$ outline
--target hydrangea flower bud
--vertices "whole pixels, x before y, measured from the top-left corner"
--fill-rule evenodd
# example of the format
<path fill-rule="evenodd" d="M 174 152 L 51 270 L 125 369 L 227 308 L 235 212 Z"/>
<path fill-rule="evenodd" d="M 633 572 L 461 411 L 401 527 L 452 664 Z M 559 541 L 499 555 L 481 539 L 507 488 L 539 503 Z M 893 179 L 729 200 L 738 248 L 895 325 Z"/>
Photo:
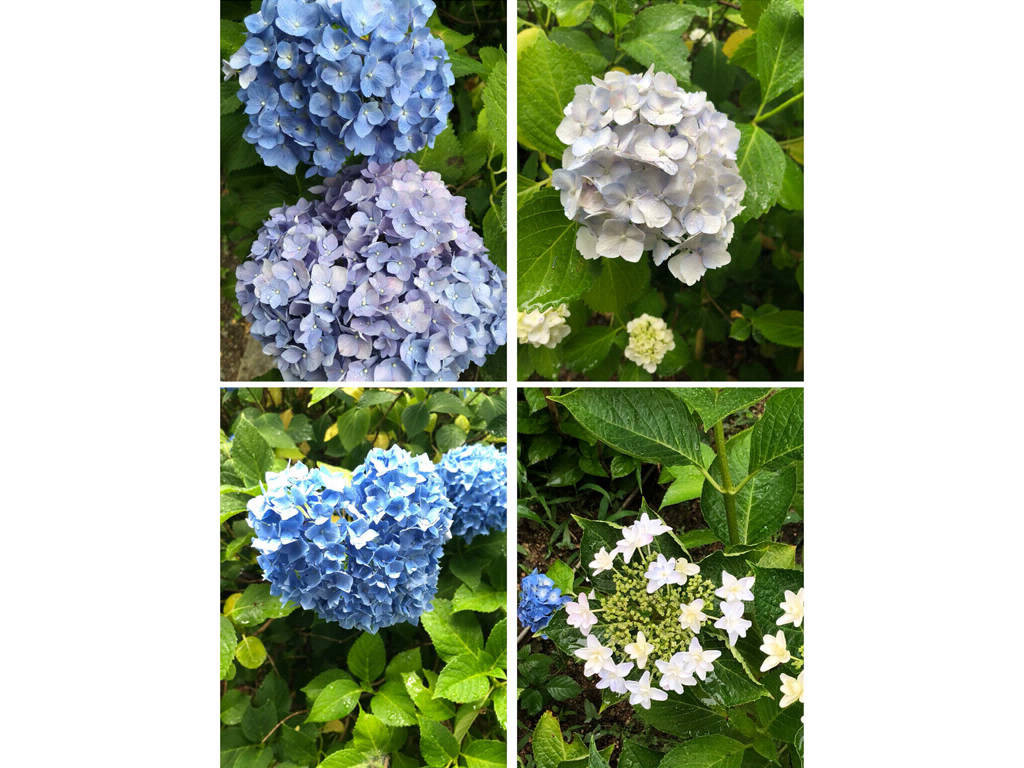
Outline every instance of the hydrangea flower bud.
<path fill-rule="evenodd" d="M 453 381 L 472 363 L 481 364 L 506 341 L 505 273 L 491 262 L 481 237 L 473 231 L 465 215 L 465 198 L 451 195 L 436 172 L 424 173 L 412 160 L 402 160 L 390 166 L 371 162 L 349 167 L 310 191 L 324 197 L 273 209 L 253 244 L 249 260 L 236 269 L 236 294 L 244 317 L 251 323 L 251 333 L 275 360 L 285 380 L 414 381 Z"/>
<path fill-rule="evenodd" d="M 444 43 L 425 26 L 436 5 L 430 0 L 263 0 L 260 11 L 244 19 L 250 37 L 224 65 L 225 79 L 238 75 L 241 88 L 238 93 L 250 122 L 243 135 L 267 164 L 293 174 L 299 162 L 312 166 L 307 175 L 336 174 L 351 155 L 361 155 L 383 163 L 422 149 L 444 130 L 453 102 L 448 89 L 455 82 Z"/>
<path fill-rule="evenodd" d="M 568 308 L 564 303 L 554 307 L 543 310 L 518 311 L 517 328 L 517 337 L 520 344 L 530 344 L 535 347 L 542 347 L 553 348 L 563 340 L 570 333 L 571 329 L 567 323 L 567 319 L 570 315 Z"/>
<path fill-rule="evenodd" d="M 379 628 L 402 622 L 417 623 L 420 615 L 432 607 L 444 542 L 449 539 L 453 507 L 445 495 L 441 478 L 425 454 L 414 457 L 396 445 L 389 450 L 373 449 L 348 480 L 344 475 L 296 464 L 281 472 L 267 474 L 265 492 L 248 503 L 248 522 L 255 532 L 252 546 L 260 552 L 258 560 L 273 594 L 315 611 L 325 620 L 375 633 Z"/>
<path fill-rule="evenodd" d="M 520 593 L 517 615 L 521 624 L 535 633 L 546 627 L 555 611 L 565 603 L 571 600 L 571 596 L 563 596 L 560 590 L 549 577 L 534 570 L 521 580 Z"/>
<path fill-rule="evenodd" d="M 732 219 L 739 214 L 746 187 L 735 163 L 740 134 L 732 121 L 709 102 L 704 92 L 690 93 L 678 87 L 673 76 L 652 69 L 639 76 L 613 71 L 575 89 L 575 97 L 564 109 L 565 116 L 555 133 L 567 145 L 560 168 L 553 173 L 552 186 L 559 190 L 566 216 L 581 223 L 575 244 L 584 258 L 620 258 L 636 263 L 645 251 L 652 250 L 656 266 L 668 261 L 668 268 L 681 282 L 692 286 L 709 269 L 730 263 L 727 247 L 733 235 Z"/>
<path fill-rule="evenodd" d="M 649 373 L 654 373 L 667 352 L 675 348 L 674 336 L 663 319 L 645 313 L 627 323 L 626 327 L 629 334 L 629 341 L 625 351 L 625 357 L 639 365 Z"/>
<path fill-rule="evenodd" d="M 506 529 L 507 471 L 505 450 L 488 444 L 478 443 L 456 447 L 444 454 L 438 466 L 447 496 L 454 506 L 452 534 L 464 538 L 468 544 L 478 535 L 485 535 L 493 531 L 502 531 Z"/>

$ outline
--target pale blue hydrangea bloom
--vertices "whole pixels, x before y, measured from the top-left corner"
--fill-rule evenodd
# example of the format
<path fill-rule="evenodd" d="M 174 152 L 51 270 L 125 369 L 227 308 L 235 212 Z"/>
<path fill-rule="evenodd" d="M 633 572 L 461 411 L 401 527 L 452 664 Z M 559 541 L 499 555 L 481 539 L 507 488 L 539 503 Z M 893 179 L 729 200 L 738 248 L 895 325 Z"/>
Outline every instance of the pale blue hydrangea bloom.
<path fill-rule="evenodd" d="M 275 360 L 285 380 L 410 381 L 454 381 L 472 362 L 480 365 L 506 341 L 505 273 L 489 260 L 482 238 L 473 231 L 465 215 L 466 199 L 450 194 L 437 172 L 423 173 L 412 160 L 403 160 L 388 166 L 371 162 L 349 167 L 310 191 L 324 197 L 272 210 L 252 246 L 251 258 L 236 269 L 236 294 L 244 317 L 251 323 L 251 333 Z"/>
<path fill-rule="evenodd" d="M 444 454 L 438 466 L 448 498 L 455 506 L 452 530 L 453 535 L 462 537 L 469 543 L 475 536 L 506 530 L 507 488 L 507 470 L 505 450 L 488 444 L 477 443 L 457 447 Z"/>
<path fill-rule="evenodd" d="M 734 233 L 733 219 L 740 213 L 746 187 L 735 162 L 740 135 L 732 121 L 709 102 L 704 92 L 690 93 L 677 86 L 673 76 L 652 69 L 645 74 L 628 75 L 614 70 L 575 89 L 575 98 L 564 109 L 565 116 L 555 133 L 567 145 L 560 168 L 553 173 L 552 186 L 560 191 L 566 216 L 581 223 L 575 244 L 584 258 L 620 258 L 636 263 L 650 249 L 656 266 L 668 261 L 669 271 L 684 284 L 693 285 L 709 269 L 730 263 L 727 247 Z"/>

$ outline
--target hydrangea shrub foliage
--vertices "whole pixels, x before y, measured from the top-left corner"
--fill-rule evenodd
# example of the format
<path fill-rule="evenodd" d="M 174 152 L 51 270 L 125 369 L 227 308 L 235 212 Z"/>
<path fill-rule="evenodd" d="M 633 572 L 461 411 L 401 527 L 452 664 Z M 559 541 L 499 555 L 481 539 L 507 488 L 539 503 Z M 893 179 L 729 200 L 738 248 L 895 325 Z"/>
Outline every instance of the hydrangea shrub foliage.
<path fill-rule="evenodd" d="M 804 612 L 802 518 L 803 397 L 801 389 L 702 388 L 662 390 L 583 389 L 525 396 L 518 402 L 521 558 L 519 675 L 520 727 L 533 734 L 529 744 L 521 744 L 520 758 L 548 768 L 551 753 L 588 758 L 591 765 L 778 765 L 790 768 L 803 766 Z M 542 625 L 531 582 L 546 576 L 552 590 L 571 599 L 546 606 Z"/>
<path fill-rule="evenodd" d="M 431 195 L 437 182 L 446 185 L 453 198 L 442 210 L 421 211 L 420 223 L 446 222 L 438 230 L 476 233 L 476 240 L 459 234 L 459 248 L 424 248 L 411 230 L 386 242 L 401 262 L 422 261 L 399 295 L 406 295 L 431 257 L 458 256 L 460 248 L 478 263 L 484 252 L 497 270 L 505 269 L 505 121 L 506 75 L 503 26 L 495 23 L 504 3 L 474 6 L 472 0 L 436 3 L 425 0 L 266 0 L 224 0 L 221 4 L 221 52 L 229 77 L 221 84 L 222 380 L 282 379 L 337 380 L 349 373 L 363 381 L 388 380 L 387 371 L 408 381 L 427 379 L 505 379 L 505 356 L 480 351 L 492 347 L 478 330 L 463 328 L 449 341 L 456 349 L 442 362 L 439 344 L 427 365 L 428 345 L 408 341 L 404 363 L 401 347 L 411 331 L 378 323 L 359 337 L 378 349 L 366 359 L 358 357 L 366 351 L 342 340 L 345 308 L 336 311 L 308 298 L 317 284 L 336 293 L 342 277 L 333 267 L 350 268 L 326 256 L 319 241 L 311 254 L 301 246 L 266 251 L 257 236 L 266 228 L 281 229 L 276 213 L 306 207 L 311 220 L 335 178 L 348 179 L 349 167 L 371 162 L 382 168 L 404 159 L 413 161 L 432 181 L 402 191 Z M 482 305 L 477 286 L 500 274 L 487 265 L 469 269 L 458 282 L 472 283 L 474 312 L 463 285 L 446 301 L 435 297 L 415 325 L 430 319 L 429 337 L 455 325 L 489 325 L 490 336 L 504 335 L 504 321 Z M 241 277 L 252 289 L 240 305 L 236 270 L 247 261 L 274 262 L 282 256 L 305 263 L 284 278 L 292 284 L 285 304 L 276 284 L 265 297 L 275 305 L 258 308 L 250 266 Z M 381 264 L 381 297 L 390 297 L 395 286 L 379 253 L 356 250 L 360 262 Z M 348 292 L 367 290 L 368 270 L 344 275 Z M 318 284 L 307 273 L 318 263 L 327 271 Z M 353 200 L 349 215 L 332 214 L 339 224 L 367 201 Z M 366 374 L 349 363 L 372 358 Z M 492 290 L 482 303 L 505 304 Z"/>
<path fill-rule="evenodd" d="M 803 8 L 800 0 L 771 0 L 738 4 L 665 0 L 601 0 L 591 3 L 541 2 L 519 3 L 518 68 L 518 299 L 519 378 L 616 380 L 685 379 L 795 380 L 802 378 L 803 314 Z M 639 355 L 626 353 L 635 343 L 629 323 L 645 315 L 665 322 L 671 339 Z M 547 318 L 567 323 L 568 333 L 544 334 Z"/>
<path fill-rule="evenodd" d="M 450 534 L 456 505 L 449 499 L 439 466 L 446 455 L 467 444 L 504 453 L 506 410 L 503 390 L 322 389 L 224 389 L 221 396 L 221 596 L 220 645 L 222 765 L 323 766 L 389 765 L 466 766 L 503 763 L 507 723 L 506 696 L 505 537 L 502 531 L 478 533 L 471 543 Z"/>

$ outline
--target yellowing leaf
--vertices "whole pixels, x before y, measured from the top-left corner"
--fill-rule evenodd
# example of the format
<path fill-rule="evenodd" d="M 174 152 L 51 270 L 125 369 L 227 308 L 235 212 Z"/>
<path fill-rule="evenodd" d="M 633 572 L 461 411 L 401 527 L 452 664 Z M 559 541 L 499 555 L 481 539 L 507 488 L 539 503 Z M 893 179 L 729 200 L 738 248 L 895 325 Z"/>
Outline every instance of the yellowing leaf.
<path fill-rule="evenodd" d="M 280 414 L 281 421 L 284 429 L 287 430 L 293 417 L 293 413 L 291 409 L 289 409 Z"/>
<path fill-rule="evenodd" d="M 722 51 L 727 57 L 731 58 L 741 43 L 749 37 L 754 34 L 754 30 L 748 29 L 739 29 L 735 31 L 730 35 L 722 46 Z"/>
<path fill-rule="evenodd" d="M 359 400 L 363 392 L 363 388 L 359 387 L 342 387 L 342 391 L 350 396 L 357 401 Z"/>
<path fill-rule="evenodd" d="M 328 428 L 325 433 L 324 438 L 324 442 L 326 442 L 337 436 L 338 430 L 337 422 L 333 422 Z"/>
<path fill-rule="evenodd" d="M 524 51 L 531 47 L 536 41 L 541 32 L 540 27 L 526 27 L 517 34 L 517 60 L 520 58 Z"/>
<path fill-rule="evenodd" d="M 345 733 L 346 729 L 341 720 L 333 720 L 324 724 L 321 729 L 322 732 L 333 733 Z"/>
<path fill-rule="evenodd" d="M 248 636 L 242 638 L 235 651 L 235 657 L 239 663 L 249 669 L 256 669 L 266 660 L 267 654 L 264 646 L 261 640 L 254 636 Z"/>
<path fill-rule="evenodd" d="M 279 407 L 282 403 L 282 393 L 280 388 L 270 388 L 269 391 L 272 400 L 275 405 Z"/>
<path fill-rule="evenodd" d="M 240 598 L 242 593 L 238 592 L 231 595 L 226 599 L 223 608 L 223 614 L 227 616 L 234 610 L 236 604 Z"/>

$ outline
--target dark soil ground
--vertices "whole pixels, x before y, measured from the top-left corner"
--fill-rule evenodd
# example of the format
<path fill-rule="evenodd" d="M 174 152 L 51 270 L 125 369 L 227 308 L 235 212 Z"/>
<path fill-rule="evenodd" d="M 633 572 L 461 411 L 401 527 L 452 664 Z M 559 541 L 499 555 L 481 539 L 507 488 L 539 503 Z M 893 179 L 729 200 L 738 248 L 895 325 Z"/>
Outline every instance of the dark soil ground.
<path fill-rule="evenodd" d="M 550 641 L 541 639 L 523 640 L 519 647 L 529 644 L 532 651 L 552 656 L 556 660 L 551 675 L 567 674 L 581 686 L 582 694 L 564 702 L 548 702 L 545 706 L 557 715 L 566 740 L 570 740 L 570 731 L 589 735 L 598 733 L 599 749 L 607 746 L 607 737 L 612 736 L 619 745 L 624 737 L 644 733 L 644 740 L 659 738 L 658 732 L 649 728 L 634 716 L 634 709 L 624 700 L 606 710 L 595 720 L 587 720 L 585 701 L 589 700 L 595 711 L 601 709 L 600 693 L 582 673 L 582 665 L 566 660 Z M 519 519 L 518 538 L 520 577 L 536 568 L 543 573 L 553 559 L 560 558 L 573 565 L 573 552 L 577 555 L 582 532 L 575 522 L 568 523 L 572 547 L 551 552 L 549 529 L 527 519 Z M 683 531 L 706 528 L 698 499 L 669 506 L 659 513 L 668 525 Z M 521 736 L 519 746 L 519 760 L 533 764 L 528 742 L 543 710 L 535 716 L 519 711 L 518 718 Z M 653 468 L 644 474 L 643 496 L 653 509 L 658 509 L 668 486 L 658 484 L 659 468 Z M 763 401 L 747 411 L 728 418 L 723 425 L 727 437 L 749 427 L 764 411 Z M 784 525 L 775 540 L 795 546 L 798 563 L 803 561 L 803 522 Z M 570 503 L 559 505 L 556 512 L 559 522 L 574 514 L 590 518 L 594 512 L 582 499 L 578 504 Z M 690 550 L 696 561 L 723 547 L 719 542 Z M 635 508 L 639 494 L 629 501 L 629 508 Z M 618 746 L 610 763 L 615 766 L 618 758 Z M 592 482 L 600 482 L 595 478 L 587 478 Z"/>
<path fill-rule="evenodd" d="M 220 381 L 237 381 L 239 368 L 247 338 L 247 328 L 239 316 L 238 306 L 233 295 L 229 295 L 222 290 L 220 310 L 220 338 L 221 360 Z M 228 246 L 221 247 L 221 260 L 220 265 L 222 274 L 232 274 L 239 261 Z"/>
<path fill-rule="evenodd" d="M 223 298 L 221 304 L 220 319 L 221 381 L 236 381 L 240 363 L 247 338 L 247 333 L 244 323 L 236 318 L 235 304 L 230 300 Z"/>

